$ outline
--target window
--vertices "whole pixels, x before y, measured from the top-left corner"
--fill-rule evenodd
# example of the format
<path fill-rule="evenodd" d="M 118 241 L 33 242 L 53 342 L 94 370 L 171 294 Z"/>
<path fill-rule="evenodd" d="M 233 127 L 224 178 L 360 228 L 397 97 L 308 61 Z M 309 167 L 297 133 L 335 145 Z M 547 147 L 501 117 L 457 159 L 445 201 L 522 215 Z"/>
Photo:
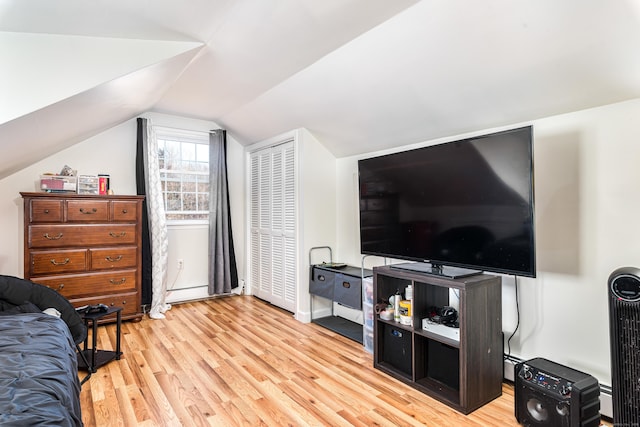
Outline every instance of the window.
<path fill-rule="evenodd" d="M 209 134 L 205 132 L 195 132 L 159 127 L 155 127 L 158 144 L 158 152 L 161 184 L 167 220 L 208 220 L 209 212 Z"/>

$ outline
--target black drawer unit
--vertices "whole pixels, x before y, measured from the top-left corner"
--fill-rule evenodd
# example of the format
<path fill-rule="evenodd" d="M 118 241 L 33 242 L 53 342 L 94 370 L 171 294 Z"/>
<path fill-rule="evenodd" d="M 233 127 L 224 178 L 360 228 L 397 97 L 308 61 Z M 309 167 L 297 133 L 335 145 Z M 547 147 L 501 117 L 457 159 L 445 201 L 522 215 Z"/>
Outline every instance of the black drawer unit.
<path fill-rule="evenodd" d="M 338 267 L 321 264 L 311 265 L 311 270 L 309 286 L 309 294 L 332 300 L 330 315 L 318 318 L 313 318 L 313 297 L 311 305 L 312 321 L 331 330 L 361 343 L 363 342 L 363 325 L 354 322 L 333 314 L 333 303 L 337 303 L 343 306 L 362 311 L 362 278 L 363 270 L 358 267 L 343 265 Z M 371 277 L 372 270 L 364 269 L 364 277 Z"/>

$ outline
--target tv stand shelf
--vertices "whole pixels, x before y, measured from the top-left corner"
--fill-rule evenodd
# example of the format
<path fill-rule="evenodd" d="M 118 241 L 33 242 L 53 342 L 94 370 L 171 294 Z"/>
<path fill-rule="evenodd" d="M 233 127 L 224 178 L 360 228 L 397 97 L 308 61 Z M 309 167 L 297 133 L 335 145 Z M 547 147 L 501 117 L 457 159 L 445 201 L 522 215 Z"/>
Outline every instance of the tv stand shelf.
<path fill-rule="evenodd" d="M 501 312 L 501 279 L 496 276 L 481 274 L 454 279 L 386 266 L 373 268 L 374 284 L 374 302 L 384 303 L 399 289 L 402 293 L 410 283 L 413 287 L 412 326 L 376 317 L 374 324 L 374 367 L 465 414 L 469 413 L 501 395 L 503 372 L 503 350 Z M 459 325 L 459 341 L 451 337 L 422 329 L 422 321 L 434 307 L 451 306 L 458 305 Z"/>

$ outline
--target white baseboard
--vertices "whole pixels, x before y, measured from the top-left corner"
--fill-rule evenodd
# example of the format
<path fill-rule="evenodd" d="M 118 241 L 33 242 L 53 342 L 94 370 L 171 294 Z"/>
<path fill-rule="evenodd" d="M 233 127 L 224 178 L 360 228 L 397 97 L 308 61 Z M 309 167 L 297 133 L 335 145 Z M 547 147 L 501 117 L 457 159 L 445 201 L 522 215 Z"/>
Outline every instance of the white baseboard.
<path fill-rule="evenodd" d="M 166 302 L 170 304 L 195 300 L 207 298 L 209 297 L 208 292 L 206 286 L 199 286 L 195 287 L 180 289 L 175 289 L 167 291 L 166 298 Z"/>
<path fill-rule="evenodd" d="M 600 385 L 600 411 L 601 415 L 609 418 L 613 418 L 613 411 L 612 392 L 610 387 L 605 385 Z M 504 379 L 515 383 L 515 365 L 523 360 L 510 356 L 505 356 L 504 361 Z"/>

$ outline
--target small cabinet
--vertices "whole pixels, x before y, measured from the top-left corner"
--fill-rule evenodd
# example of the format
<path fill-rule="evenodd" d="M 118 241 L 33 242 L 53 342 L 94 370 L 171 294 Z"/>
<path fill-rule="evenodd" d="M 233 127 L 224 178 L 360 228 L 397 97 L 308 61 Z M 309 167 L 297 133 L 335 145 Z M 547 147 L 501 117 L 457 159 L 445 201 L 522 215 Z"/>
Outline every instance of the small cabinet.
<path fill-rule="evenodd" d="M 374 323 L 374 367 L 465 414 L 469 413 L 501 395 L 503 372 L 503 351 L 501 310 L 501 279 L 496 276 L 482 274 L 456 279 L 434 276 L 390 266 L 373 268 L 375 303 L 383 303 L 398 290 L 402 292 L 411 284 L 413 291 L 411 326 L 376 316 Z M 430 317 L 434 307 L 457 306 L 459 328 L 448 327 L 423 329 L 423 319 Z"/>

